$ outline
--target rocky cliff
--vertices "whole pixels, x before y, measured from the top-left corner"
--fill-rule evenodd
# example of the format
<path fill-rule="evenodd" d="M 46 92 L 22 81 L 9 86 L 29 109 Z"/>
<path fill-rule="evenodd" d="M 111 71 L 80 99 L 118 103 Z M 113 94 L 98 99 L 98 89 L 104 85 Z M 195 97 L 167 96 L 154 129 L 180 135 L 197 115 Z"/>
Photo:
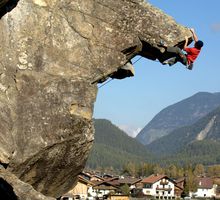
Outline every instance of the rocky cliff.
<path fill-rule="evenodd" d="M 159 46 L 161 39 L 171 46 L 183 44 L 185 35 L 191 37 L 190 32 L 184 27 L 177 24 L 173 19 L 154 7 L 142 0 L 20 0 L 0 0 L 1 13 L 0 28 L 0 126 L 0 163 L 6 170 L 0 170 L 2 179 L 11 184 L 19 199 L 25 199 L 24 193 L 17 183 L 21 182 L 31 186 L 37 191 L 47 196 L 58 197 L 72 187 L 76 180 L 76 176 L 83 168 L 94 137 L 92 120 L 93 108 L 97 91 L 97 82 L 104 77 L 113 74 L 117 74 L 117 70 L 137 54 L 153 60 L 157 59 L 161 61 L 167 56 Z M 10 174 L 19 179 L 13 181 L 6 174 Z"/>

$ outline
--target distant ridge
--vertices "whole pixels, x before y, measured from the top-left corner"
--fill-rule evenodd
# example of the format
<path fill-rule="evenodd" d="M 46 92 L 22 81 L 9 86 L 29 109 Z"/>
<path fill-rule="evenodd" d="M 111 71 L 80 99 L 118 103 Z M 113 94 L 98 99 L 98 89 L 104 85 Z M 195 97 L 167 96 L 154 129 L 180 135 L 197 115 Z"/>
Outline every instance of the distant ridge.
<path fill-rule="evenodd" d="M 196 94 L 179 102 L 169 106 L 158 113 L 140 132 L 136 137 L 137 140 L 143 144 L 149 144 L 154 141 L 172 132 L 174 129 L 193 124 L 194 123 L 219 106 L 220 106 L 220 93 L 200 92 Z"/>
<path fill-rule="evenodd" d="M 148 149 L 159 156 L 161 158 L 166 158 L 167 161 L 182 163 L 195 163 L 212 164 L 216 164 L 220 162 L 220 107 L 219 107 L 192 125 L 180 128 L 173 131 L 172 133 L 157 140 L 146 146 Z"/>

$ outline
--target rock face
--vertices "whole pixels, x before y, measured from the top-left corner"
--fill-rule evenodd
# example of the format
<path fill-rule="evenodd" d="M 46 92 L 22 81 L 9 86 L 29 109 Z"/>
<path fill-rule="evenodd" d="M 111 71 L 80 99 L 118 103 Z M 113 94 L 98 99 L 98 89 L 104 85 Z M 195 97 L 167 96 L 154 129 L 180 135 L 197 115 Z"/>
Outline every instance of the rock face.
<path fill-rule="evenodd" d="M 47 197 L 33 189 L 34 188 L 30 185 L 21 181 L 14 175 L 8 171 L 2 168 L 0 168 L 0 180 L 1 184 L 0 191 L 1 196 L 0 196 L 2 200 L 15 200 L 19 199 L 26 200 L 40 200 L 38 199 L 45 200 L 56 200 L 53 198 Z"/>
<path fill-rule="evenodd" d="M 0 0 L 0 18 L 6 14 L 8 12 L 9 12 L 14 8 L 15 8 L 19 0 Z"/>
<path fill-rule="evenodd" d="M 76 181 L 76 176 L 84 167 L 94 137 L 93 132 L 92 114 L 97 91 L 96 81 L 115 72 L 137 54 L 153 60 L 157 59 L 161 61 L 168 56 L 159 45 L 161 39 L 171 46 L 183 44 L 185 35 L 191 37 L 189 30 L 179 25 L 171 18 L 149 4 L 139 0 L 20 0 L 14 9 L 8 9 L 6 1 L 0 0 L 1 11 L 6 10 L 11 12 L 4 12 L 0 21 L 0 128 L 0 162 L 6 169 L 2 174 L 9 172 L 25 183 L 30 184 L 37 191 L 47 196 L 58 197 L 70 189 Z M 19 186 L 12 183 L 13 188 Z M 22 195 L 17 194 L 21 200 Z"/>

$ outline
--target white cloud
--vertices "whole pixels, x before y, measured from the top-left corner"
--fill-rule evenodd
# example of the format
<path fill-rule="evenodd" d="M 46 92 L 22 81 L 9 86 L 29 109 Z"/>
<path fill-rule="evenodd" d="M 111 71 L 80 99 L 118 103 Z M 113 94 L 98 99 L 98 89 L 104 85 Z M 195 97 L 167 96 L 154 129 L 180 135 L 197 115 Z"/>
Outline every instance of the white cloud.
<path fill-rule="evenodd" d="M 220 30 L 220 23 L 216 23 L 211 25 L 211 29 L 216 32 L 219 32 Z"/>
<path fill-rule="evenodd" d="M 130 136 L 132 137 L 136 137 L 136 135 L 140 132 L 142 128 L 137 127 L 139 128 L 133 126 L 127 125 L 119 125 L 118 127 L 125 132 Z"/>

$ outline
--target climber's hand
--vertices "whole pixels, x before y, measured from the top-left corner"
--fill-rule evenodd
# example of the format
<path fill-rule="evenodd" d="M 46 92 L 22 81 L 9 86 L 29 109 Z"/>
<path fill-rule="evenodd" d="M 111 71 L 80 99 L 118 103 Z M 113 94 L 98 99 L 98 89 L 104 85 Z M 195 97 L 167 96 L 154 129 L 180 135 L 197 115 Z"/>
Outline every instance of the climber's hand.
<path fill-rule="evenodd" d="M 190 30 L 193 34 L 195 32 L 194 28 L 190 28 Z"/>

